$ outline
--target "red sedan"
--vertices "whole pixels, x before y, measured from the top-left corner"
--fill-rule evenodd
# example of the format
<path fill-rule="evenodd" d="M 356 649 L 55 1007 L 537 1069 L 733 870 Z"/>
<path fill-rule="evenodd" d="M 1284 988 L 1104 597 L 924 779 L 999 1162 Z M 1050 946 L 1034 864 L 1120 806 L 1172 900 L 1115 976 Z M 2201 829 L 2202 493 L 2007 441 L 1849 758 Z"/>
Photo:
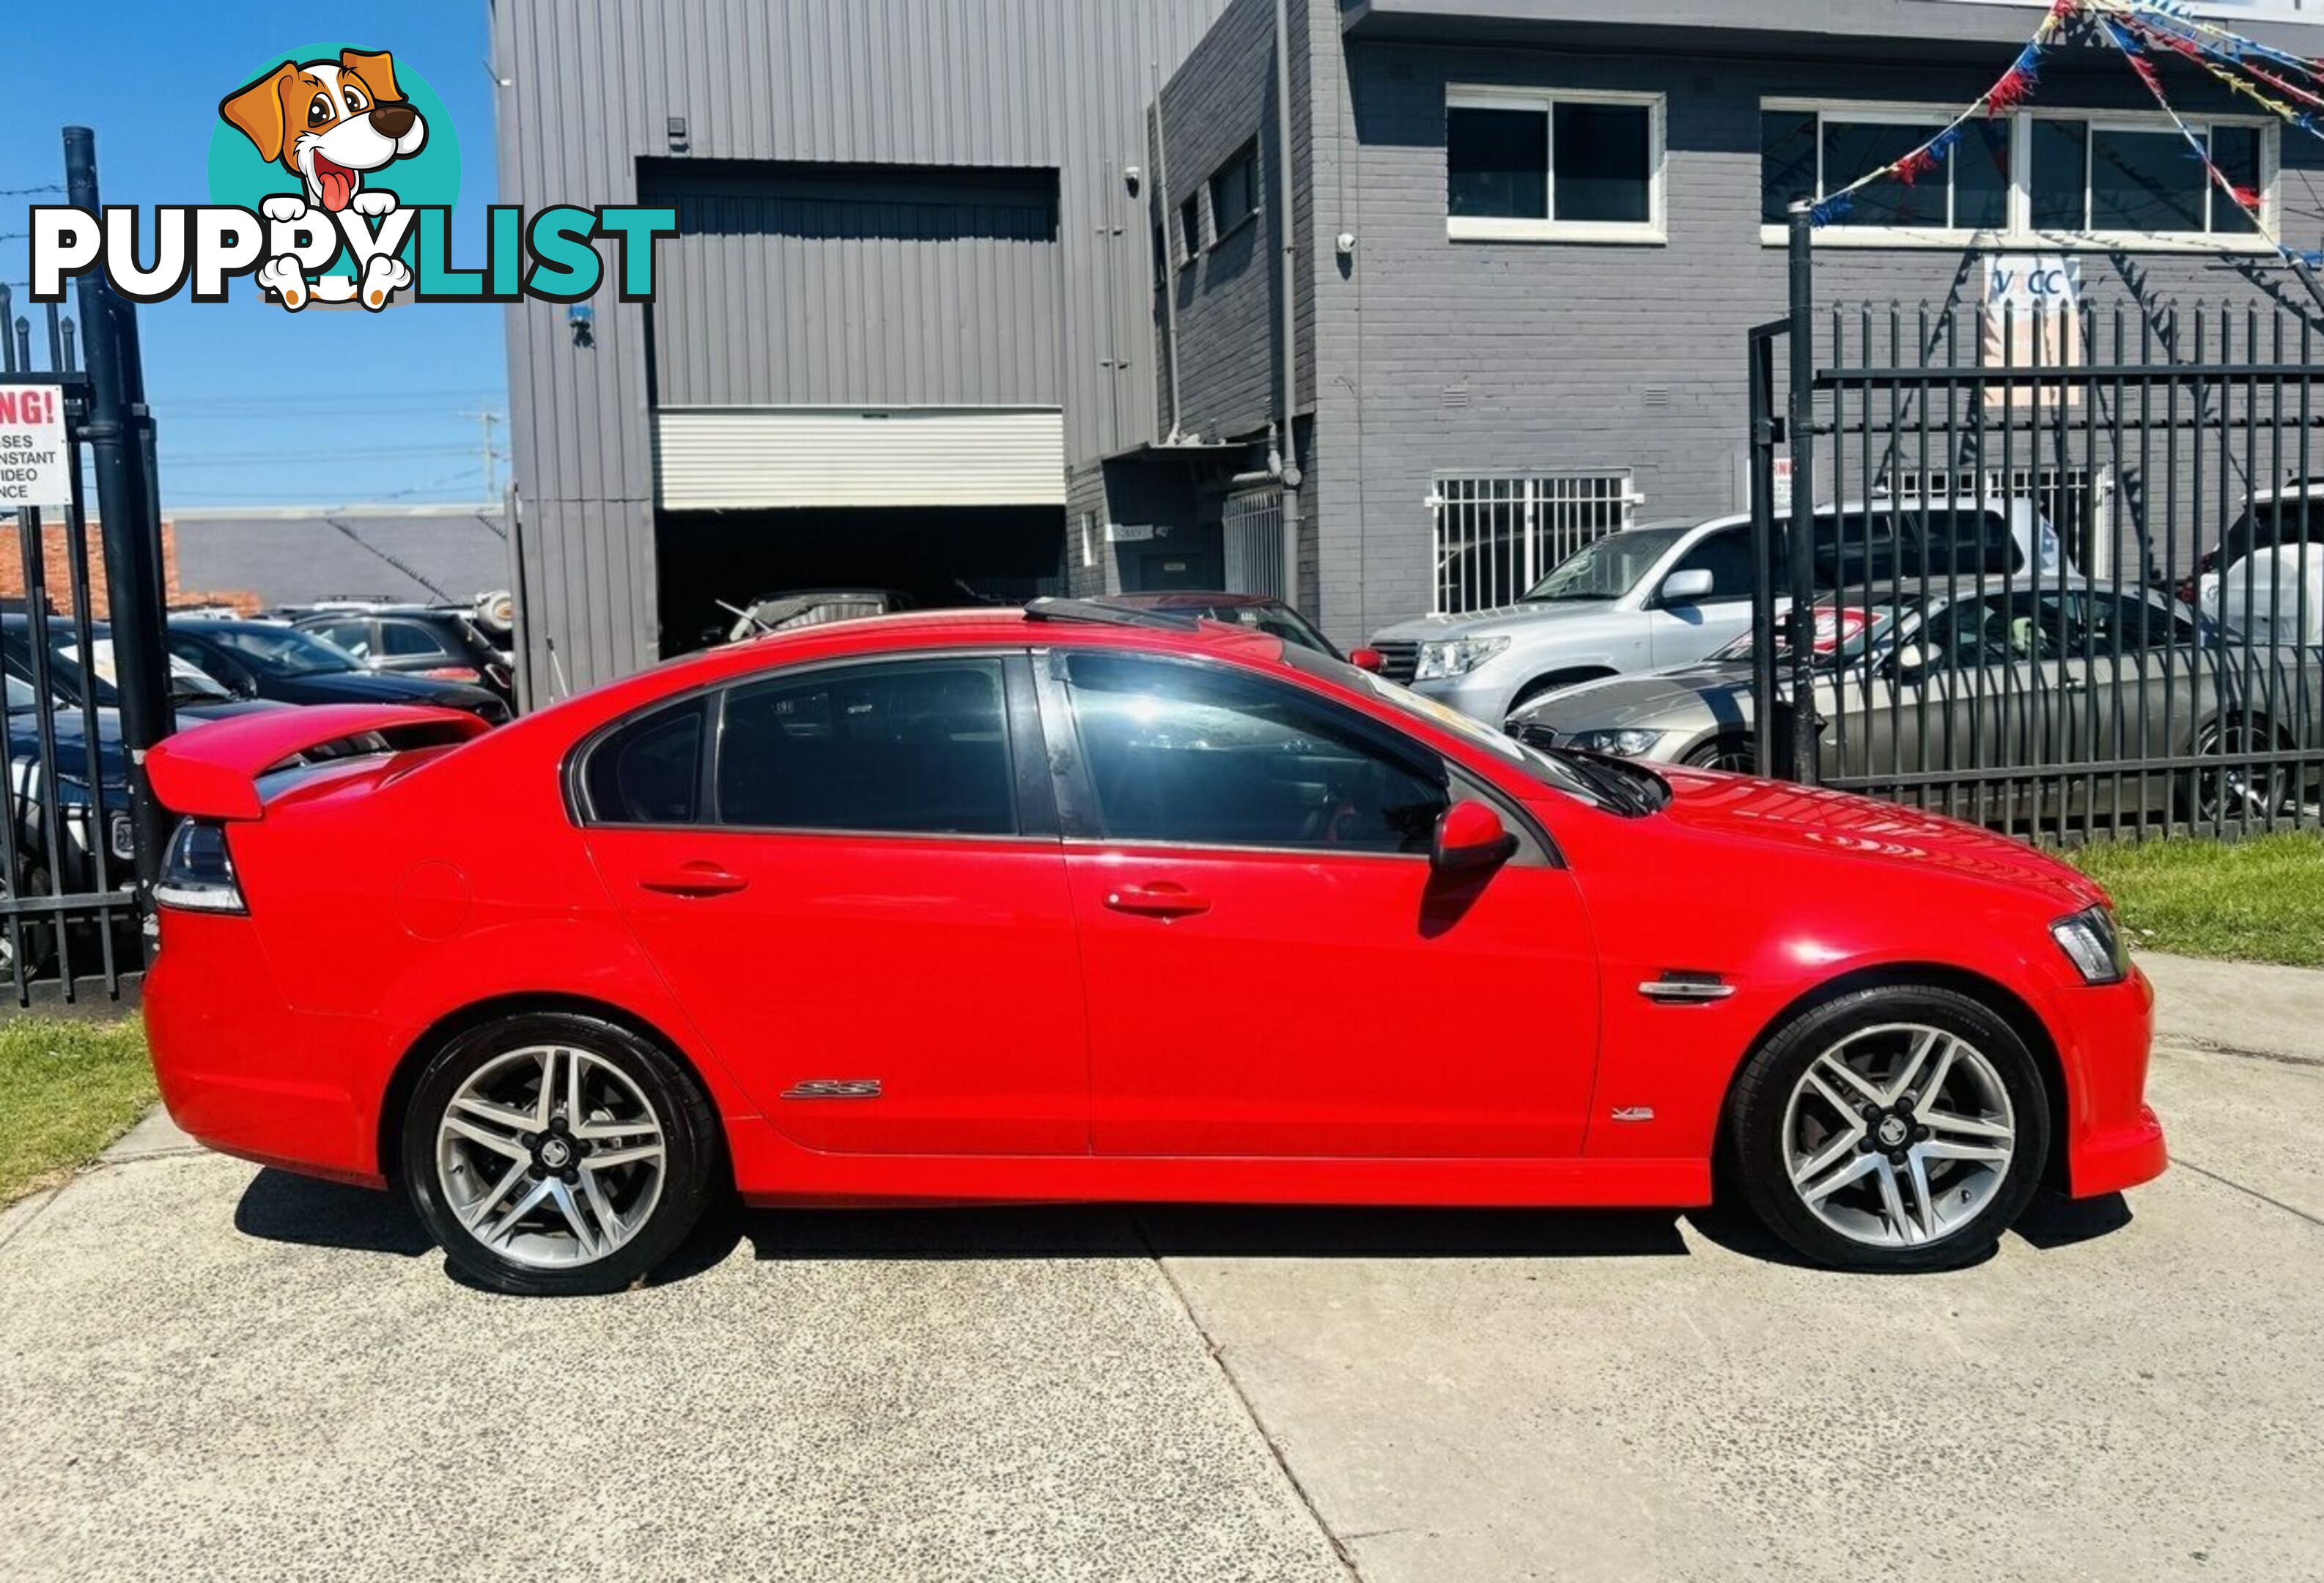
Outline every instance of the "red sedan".
<path fill-rule="evenodd" d="M 490 732 L 471 716 L 368 705 L 288 711 L 194 728 L 151 755 L 158 795 L 185 816 L 168 857 L 146 1017 L 164 1096 L 181 1126 L 216 1148 L 273 1165 L 405 1192 L 460 1271 L 512 1293 L 607 1291 L 650 1272 L 728 1188 L 752 1202 L 1102 1200 L 1699 1207 L 1726 1183 L 1803 1254 L 1837 1265 L 1915 1270 L 1954 1265 L 1987 1248 L 2043 1182 L 2084 1197 L 2147 1181 L 2165 1165 L 2161 1127 L 2144 1101 L 2152 992 L 2123 954 L 2101 890 L 2055 861 L 1970 827 L 1859 799 L 1729 776 L 1533 750 L 1327 657 L 1219 626 L 1159 630 L 1132 613 L 1062 603 L 1023 612 L 939 612 L 808 628 L 662 667 Z"/>

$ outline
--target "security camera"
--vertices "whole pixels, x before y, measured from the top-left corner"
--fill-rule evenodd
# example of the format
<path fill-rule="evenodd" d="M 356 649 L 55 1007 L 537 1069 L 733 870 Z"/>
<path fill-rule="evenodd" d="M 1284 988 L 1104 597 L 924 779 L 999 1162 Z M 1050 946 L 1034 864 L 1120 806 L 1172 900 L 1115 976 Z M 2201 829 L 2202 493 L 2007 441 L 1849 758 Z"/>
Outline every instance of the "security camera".
<path fill-rule="evenodd" d="M 1337 253 L 1343 257 L 1351 256 L 1356 250 L 1357 239 L 1354 232 L 1341 232 L 1336 240 Z"/>

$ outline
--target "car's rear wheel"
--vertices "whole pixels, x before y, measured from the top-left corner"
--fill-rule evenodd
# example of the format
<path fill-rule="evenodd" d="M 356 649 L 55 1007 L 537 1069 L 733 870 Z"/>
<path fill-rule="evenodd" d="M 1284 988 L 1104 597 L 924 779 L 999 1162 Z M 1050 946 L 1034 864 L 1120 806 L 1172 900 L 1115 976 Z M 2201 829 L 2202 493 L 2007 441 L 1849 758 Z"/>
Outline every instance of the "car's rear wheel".
<path fill-rule="evenodd" d="M 490 1024 L 455 1039 L 430 1062 L 414 1086 L 402 1133 L 402 1181 L 416 1210 L 458 1272 L 492 1289 L 517 1294 L 574 1294 L 619 1290 L 641 1279 L 678 1247 L 702 1216 L 715 1178 L 720 1138 L 713 1110 L 690 1075 L 666 1053 L 613 1023 L 568 1014 L 529 1014 Z"/>
<path fill-rule="evenodd" d="M 2186 787 L 2187 812 L 2197 825 L 2265 823 L 2290 799 L 2289 780 L 2284 768 L 2251 762 L 2275 751 L 2279 745 L 2269 730 L 2257 721 L 2234 720 L 2206 727 L 2196 746 L 2198 758 L 2221 759 L 2219 766 L 2193 770 Z"/>
<path fill-rule="evenodd" d="M 1883 987 L 1858 991 L 1810 1010 L 1776 1032 L 1752 1058 L 1737 1087 L 1732 1120 L 1743 1192 L 1757 1217 L 1798 1252 L 1817 1262 L 1845 1268 L 1911 1272 L 1951 1267 L 1982 1256 L 2024 1210 L 2038 1186 L 2049 1138 L 2049 1102 L 2038 1069 L 2022 1037 L 1987 1008 L 1955 991 L 1926 987 Z"/>

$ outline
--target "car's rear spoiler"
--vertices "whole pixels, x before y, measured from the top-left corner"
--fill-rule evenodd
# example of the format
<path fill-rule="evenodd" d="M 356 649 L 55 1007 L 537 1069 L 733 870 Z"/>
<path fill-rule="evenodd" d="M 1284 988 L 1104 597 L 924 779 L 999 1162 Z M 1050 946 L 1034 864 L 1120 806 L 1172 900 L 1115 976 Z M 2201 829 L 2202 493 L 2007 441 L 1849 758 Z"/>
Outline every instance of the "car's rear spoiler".
<path fill-rule="evenodd" d="M 180 815 L 201 818 L 256 821 L 263 813 L 256 780 L 271 771 L 325 759 L 464 741 L 492 729 L 477 716 L 447 709 L 404 705 L 330 704 L 269 710 L 189 727 L 154 747 L 145 759 L 148 777 L 158 802 Z"/>

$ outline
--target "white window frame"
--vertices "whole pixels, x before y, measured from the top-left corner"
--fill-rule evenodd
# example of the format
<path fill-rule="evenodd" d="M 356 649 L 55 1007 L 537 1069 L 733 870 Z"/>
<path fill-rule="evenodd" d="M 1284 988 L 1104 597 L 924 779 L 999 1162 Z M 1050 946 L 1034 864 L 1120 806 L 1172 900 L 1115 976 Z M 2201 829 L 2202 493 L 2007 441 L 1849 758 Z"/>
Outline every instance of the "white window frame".
<path fill-rule="evenodd" d="M 1450 213 L 1449 155 L 1445 197 L 1447 237 L 1454 241 L 1531 242 L 1659 245 L 1668 244 L 1665 197 L 1667 165 L 1667 97 L 1658 93 L 1455 84 L 1446 87 L 1446 116 L 1454 109 L 1503 110 L 1539 114 L 1543 119 L 1550 217 L 1538 219 L 1507 216 L 1456 216 Z M 1648 126 L 1648 217 L 1645 222 L 1563 221 L 1556 218 L 1555 107 L 1561 104 L 1600 105 L 1646 108 Z"/>
<path fill-rule="evenodd" d="M 2251 127 L 2259 130 L 2261 230 L 2256 234 L 2164 233 L 2037 230 L 2031 225 L 2032 128 L 2040 120 L 2079 121 L 2096 131 L 2176 133 L 2170 117 L 2160 114 L 2056 106 L 2008 112 L 2011 178 L 2006 225 L 2002 230 L 1829 225 L 1817 230 L 1817 246 L 1879 248 L 1985 246 L 2059 250 L 2101 249 L 2138 253 L 2228 253 L 2275 256 L 2278 250 L 2281 126 L 2272 116 L 2238 115 L 2190 115 L 2187 124 L 2207 136 L 2215 126 Z M 1822 193 L 1823 120 L 1942 127 L 1960 113 L 1959 106 L 1772 97 L 1760 101 L 1761 114 L 1815 114 L 1819 192 Z M 1777 247 L 1789 241 L 1785 225 L 1761 223 L 1762 244 Z M 2086 216 L 2089 184 L 2087 149 L 2084 184 Z M 2214 204 L 2226 201 L 2214 187 L 2209 196 Z"/>

